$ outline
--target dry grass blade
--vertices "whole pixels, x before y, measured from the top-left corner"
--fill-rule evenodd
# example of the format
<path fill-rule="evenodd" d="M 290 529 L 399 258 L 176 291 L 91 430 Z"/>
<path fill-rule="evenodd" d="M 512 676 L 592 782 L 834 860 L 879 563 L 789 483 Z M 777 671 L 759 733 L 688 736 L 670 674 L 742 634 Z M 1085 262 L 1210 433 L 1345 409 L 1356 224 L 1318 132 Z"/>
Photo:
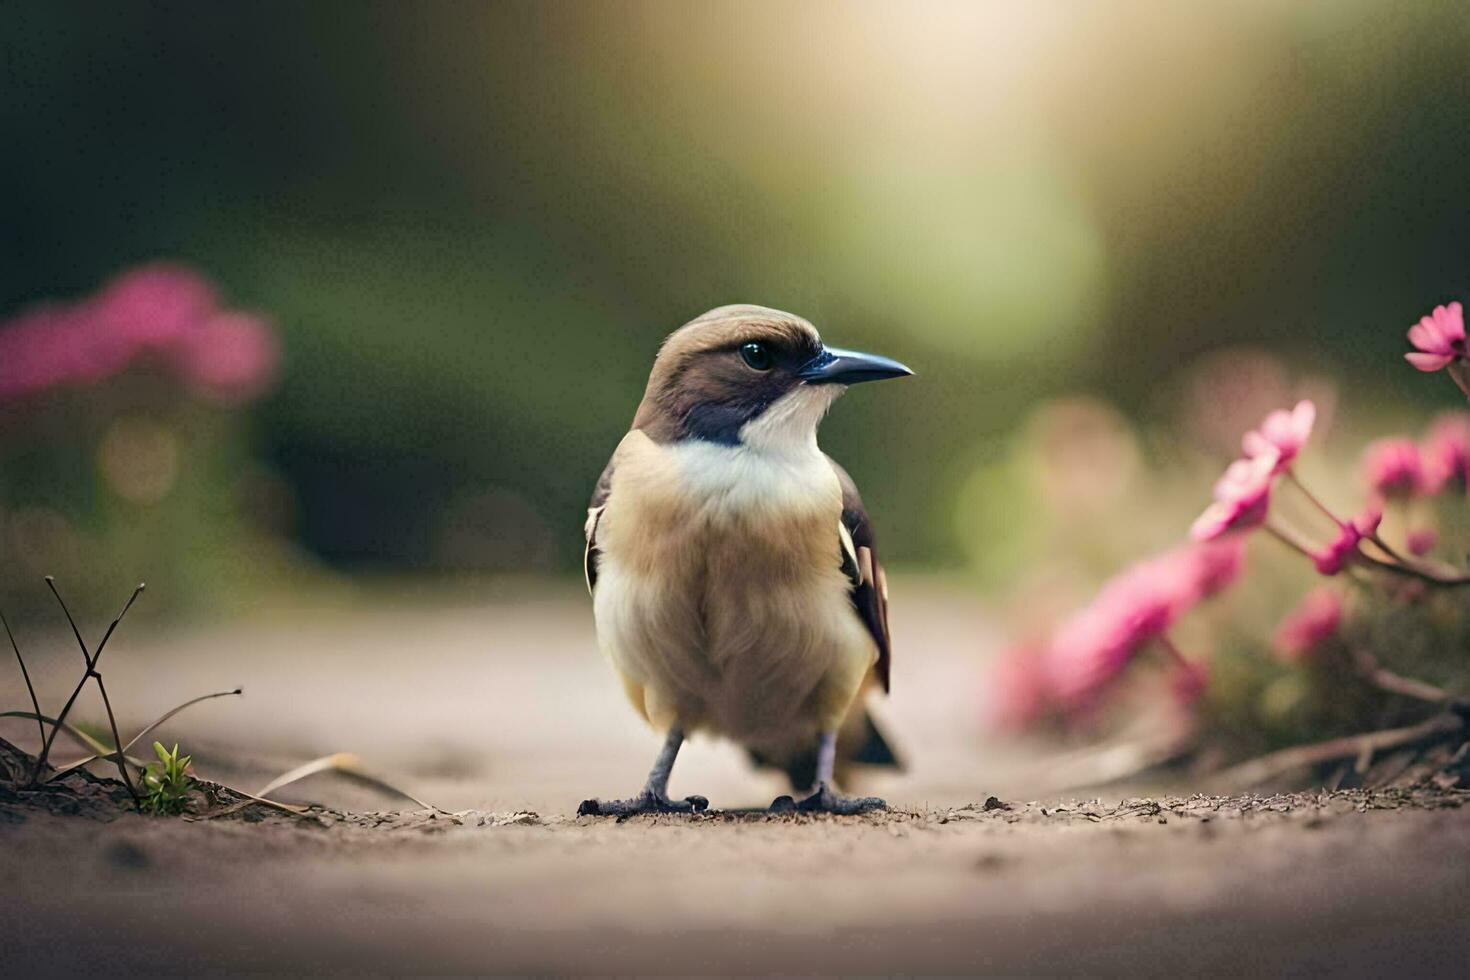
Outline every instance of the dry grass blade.
<path fill-rule="evenodd" d="M 144 728 L 123 746 L 124 753 L 130 749 L 141 739 L 182 711 L 194 705 L 207 700 L 242 694 L 242 689 L 238 688 L 229 691 L 217 692 L 197 697 L 178 705 L 171 709 Z M 112 750 L 104 747 L 94 750 L 94 754 L 72 762 L 58 768 L 50 778 L 54 779 L 74 769 L 113 754 Z"/>
<path fill-rule="evenodd" d="M 354 754 L 342 752 L 319 758 L 292 769 L 273 780 L 257 792 L 257 796 L 263 797 L 275 790 L 315 774 L 323 772 L 336 772 L 357 783 L 409 800 L 424 809 L 438 809 L 384 780 L 366 771 L 361 767 L 360 761 Z"/>
<path fill-rule="evenodd" d="M 0 622 L 3 626 L 11 644 L 18 662 L 35 712 L 41 744 L 45 743 L 45 730 L 40 718 L 41 711 L 36 693 L 17 643 L 2 610 L 0 612 Z"/>
<path fill-rule="evenodd" d="M 92 759 L 115 755 L 115 750 L 90 735 L 68 723 L 63 722 L 59 726 L 60 730 L 71 736 L 81 746 L 94 752 Z M 42 714 L 22 711 L 0 711 L 0 718 L 34 719 L 57 728 L 57 720 Z M 139 768 L 147 764 L 143 761 L 128 756 L 128 761 Z"/>
<path fill-rule="evenodd" d="M 247 798 L 242 801 L 218 811 L 205 815 L 205 819 L 212 819 L 229 815 L 252 805 L 262 805 L 276 809 L 294 816 L 303 816 L 309 814 L 309 808 L 280 802 L 251 794 L 233 787 L 226 787 L 229 791 Z"/>

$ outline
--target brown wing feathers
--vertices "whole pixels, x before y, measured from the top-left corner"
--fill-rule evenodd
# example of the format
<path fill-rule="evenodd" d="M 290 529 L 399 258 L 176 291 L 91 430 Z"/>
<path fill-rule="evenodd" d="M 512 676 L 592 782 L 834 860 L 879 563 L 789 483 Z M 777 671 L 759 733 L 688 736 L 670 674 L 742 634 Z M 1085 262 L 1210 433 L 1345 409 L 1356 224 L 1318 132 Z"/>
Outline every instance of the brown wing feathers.
<path fill-rule="evenodd" d="M 845 470 L 828 457 L 842 485 L 843 507 L 841 522 L 843 565 L 852 583 L 850 598 L 853 606 L 872 636 L 878 648 L 879 656 L 874 668 L 875 675 L 886 693 L 890 688 L 891 649 L 887 616 L 887 594 L 886 577 L 876 555 L 873 531 L 855 484 Z"/>
<path fill-rule="evenodd" d="M 586 544 L 584 555 L 584 573 L 589 594 L 593 592 L 596 583 L 599 552 L 596 546 L 596 531 L 610 492 L 613 464 L 610 459 L 595 487 L 589 506 L 584 529 Z"/>

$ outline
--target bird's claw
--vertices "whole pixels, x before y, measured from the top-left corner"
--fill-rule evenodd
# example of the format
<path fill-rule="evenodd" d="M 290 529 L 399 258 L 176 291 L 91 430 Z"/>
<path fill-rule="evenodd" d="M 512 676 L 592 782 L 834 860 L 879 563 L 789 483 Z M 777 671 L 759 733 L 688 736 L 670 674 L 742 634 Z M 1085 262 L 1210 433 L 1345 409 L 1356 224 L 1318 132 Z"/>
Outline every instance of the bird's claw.
<path fill-rule="evenodd" d="M 595 799 L 584 800 L 579 806 L 577 812 L 578 816 L 615 816 L 621 819 L 643 813 L 701 813 L 709 807 L 708 798 L 696 795 L 686 797 L 681 800 L 672 800 L 665 796 L 647 791 L 633 798 L 622 800 L 603 801 Z"/>
<path fill-rule="evenodd" d="M 769 809 L 776 813 L 828 813 L 842 815 L 850 815 L 887 809 L 886 801 L 876 797 L 846 797 L 835 794 L 827 784 L 822 783 L 812 795 L 799 801 L 788 795 L 783 795 L 772 802 Z"/>

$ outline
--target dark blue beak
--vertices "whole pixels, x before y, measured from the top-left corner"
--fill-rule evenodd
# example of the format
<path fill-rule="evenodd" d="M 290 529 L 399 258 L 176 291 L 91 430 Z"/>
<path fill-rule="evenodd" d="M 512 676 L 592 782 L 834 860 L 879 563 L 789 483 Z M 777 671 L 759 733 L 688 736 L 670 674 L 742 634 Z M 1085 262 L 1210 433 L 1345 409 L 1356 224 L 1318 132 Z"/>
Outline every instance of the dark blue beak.
<path fill-rule="evenodd" d="M 828 347 L 824 347 L 823 351 L 797 371 L 797 376 L 809 384 L 840 384 L 847 385 L 912 375 L 912 371 L 904 365 L 892 359 L 877 355 Z"/>

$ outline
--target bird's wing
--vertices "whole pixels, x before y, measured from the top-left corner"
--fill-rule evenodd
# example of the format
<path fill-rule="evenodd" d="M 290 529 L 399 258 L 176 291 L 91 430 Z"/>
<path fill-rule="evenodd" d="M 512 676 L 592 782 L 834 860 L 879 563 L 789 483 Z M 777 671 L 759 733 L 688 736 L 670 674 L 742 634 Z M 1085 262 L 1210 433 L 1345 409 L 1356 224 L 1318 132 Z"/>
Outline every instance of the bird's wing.
<path fill-rule="evenodd" d="M 853 606 L 877 645 L 879 656 L 874 668 L 875 675 L 886 693 L 890 687 L 891 648 L 887 611 L 887 588 L 886 577 L 876 555 L 873 530 L 854 482 L 844 469 L 828 457 L 841 485 L 843 498 L 841 519 L 838 530 L 841 546 L 843 566 L 851 584 L 849 596 Z"/>
<path fill-rule="evenodd" d="M 599 552 L 596 543 L 596 534 L 599 522 L 611 491 L 611 482 L 615 461 L 610 459 L 599 479 L 594 489 L 589 505 L 584 530 L 586 541 L 586 547 L 584 555 L 584 572 L 589 594 L 592 594 L 596 584 Z"/>

